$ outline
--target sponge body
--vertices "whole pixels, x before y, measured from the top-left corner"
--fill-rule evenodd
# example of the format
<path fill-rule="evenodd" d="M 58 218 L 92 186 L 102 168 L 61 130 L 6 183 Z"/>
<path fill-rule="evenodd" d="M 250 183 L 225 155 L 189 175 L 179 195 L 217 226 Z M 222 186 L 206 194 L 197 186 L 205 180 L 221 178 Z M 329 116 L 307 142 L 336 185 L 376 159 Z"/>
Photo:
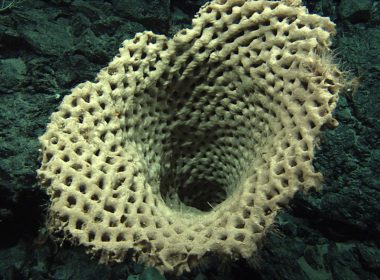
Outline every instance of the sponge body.
<path fill-rule="evenodd" d="M 40 138 L 42 149 L 42 165 L 38 172 L 40 181 L 51 197 L 50 230 L 62 230 L 67 238 L 85 246 L 92 252 L 98 252 L 103 262 L 123 260 L 128 250 L 132 248 L 137 259 L 162 271 L 180 274 L 185 270 L 190 270 L 208 252 L 246 259 L 252 255 L 281 206 L 285 205 L 296 191 L 319 187 L 323 176 L 313 170 L 312 164 L 314 149 L 321 128 L 337 126 L 331 114 L 335 106 L 342 81 L 341 74 L 329 57 L 330 34 L 334 33 L 334 26 L 329 19 L 310 14 L 296 1 L 269 1 L 215 0 L 205 5 L 194 19 L 191 29 L 182 30 L 171 39 L 149 32 L 139 33 L 133 39 L 125 41 L 119 53 L 109 65 L 98 74 L 96 82 L 87 82 L 77 86 L 63 101 L 58 111 L 52 114 L 46 133 Z"/>

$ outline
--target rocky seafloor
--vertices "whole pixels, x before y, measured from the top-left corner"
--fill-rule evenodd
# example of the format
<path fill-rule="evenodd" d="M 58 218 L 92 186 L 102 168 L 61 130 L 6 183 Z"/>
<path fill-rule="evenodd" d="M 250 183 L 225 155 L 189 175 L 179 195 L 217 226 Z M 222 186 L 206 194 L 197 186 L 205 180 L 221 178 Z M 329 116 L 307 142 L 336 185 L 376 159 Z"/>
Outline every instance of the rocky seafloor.
<path fill-rule="evenodd" d="M 36 171 L 39 166 L 38 136 L 43 134 L 50 115 L 75 85 L 94 78 L 97 72 L 107 64 L 117 52 L 122 41 L 146 30 L 171 36 L 184 27 L 188 27 L 194 14 L 205 1 L 175 0 L 111 0 L 107 1 L 53 0 L 0 1 L 0 236 L 0 279 L 166 279 L 154 269 L 131 262 L 107 266 L 99 264 L 84 253 L 83 248 L 64 243 L 58 244 L 47 235 L 44 225 L 48 198 L 36 181 Z M 380 279 L 380 115 L 380 23 L 379 0 L 306 0 L 310 12 L 330 17 L 337 25 L 337 33 L 332 46 L 343 68 L 351 73 L 350 88 L 341 95 L 335 114 L 340 124 L 335 130 L 323 132 L 320 146 L 314 164 L 316 169 L 325 175 L 323 191 L 306 196 L 299 193 L 276 219 L 276 230 L 268 234 L 256 260 L 227 262 L 222 267 L 211 259 L 207 264 L 177 278 L 167 276 L 167 279 L 321 279 Z"/>

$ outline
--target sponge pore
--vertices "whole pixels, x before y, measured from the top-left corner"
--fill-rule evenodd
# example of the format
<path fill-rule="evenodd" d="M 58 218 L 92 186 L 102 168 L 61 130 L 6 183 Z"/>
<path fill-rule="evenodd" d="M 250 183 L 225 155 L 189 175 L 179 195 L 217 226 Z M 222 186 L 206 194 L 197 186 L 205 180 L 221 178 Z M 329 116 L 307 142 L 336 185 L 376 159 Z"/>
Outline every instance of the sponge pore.
<path fill-rule="evenodd" d="M 96 81 L 80 84 L 64 99 L 57 112 L 53 113 L 45 134 L 40 137 L 42 148 L 42 165 L 38 172 L 41 185 L 46 188 L 51 198 L 49 226 L 52 231 L 62 231 L 65 237 L 99 255 L 102 262 L 123 260 L 130 248 L 137 260 L 166 272 L 181 273 L 192 268 L 207 252 L 225 256 L 248 258 L 254 253 L 281 206 L 285 205 L 297 190 L 306 190 L 320 187 L 322 175 L 314 171 L 312 165 L 315 145 L 322 127 L 333 127 L 337 125 L 332 115 L 342 83 L 341 73 L 329 56 L 330 35 L 334 32 L 334 26 L 328 18 L 308 14 L 307 10 L 299 5 L 300 1 L 265 1 L 219 0 L 204 5 L 193 21 L 192 28 L 182 30 L 171 39 L 149 32 L 139 33 L 133 39 L 125 41 L 119 53 L 109 65 L 98 74 Z"/>

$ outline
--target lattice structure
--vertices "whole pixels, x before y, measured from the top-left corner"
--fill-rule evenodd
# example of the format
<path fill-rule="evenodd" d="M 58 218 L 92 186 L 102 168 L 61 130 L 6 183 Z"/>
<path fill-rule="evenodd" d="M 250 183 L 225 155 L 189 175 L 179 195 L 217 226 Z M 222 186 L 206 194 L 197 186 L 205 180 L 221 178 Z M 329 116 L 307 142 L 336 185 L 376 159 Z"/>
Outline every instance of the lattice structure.
<path fill-rule="evenodd" d="M 103 261 L 122 261 L 127 251 L 132 248 L 137 259 L 164 272 L 173 272 L 179 274 L 195 265 L 207 252 L 245 258 L 251 256 L 281 206 L 287 203 L 297 190 L 320 186 L 322 176 L 312 169 L 313 150 L 321 127 L 337 126 L 331 114 L 341 87 L 341 74 L 329 57 L 330 34 L 335 30 L 329 19 L 310 14 L 296 1 L 271 1 L 215 0 L 203 7 L 195 18 L 191 29 L 182 30 L 171 39 L 148 32 L 137 34 L 134 39 L 125 41 L 120 53 L 98 76 L 96 83 L 87 82 L 78 86 L 63 100 L 58 112 L 54 113 L 46 132 L 40 139 L 42 146 L 42 166 L 38 172 L 40 181 L 51 197 L 50 230 L 62 230 L 67 238 L 85 246 L 92 252 L 99 252 Z"/>

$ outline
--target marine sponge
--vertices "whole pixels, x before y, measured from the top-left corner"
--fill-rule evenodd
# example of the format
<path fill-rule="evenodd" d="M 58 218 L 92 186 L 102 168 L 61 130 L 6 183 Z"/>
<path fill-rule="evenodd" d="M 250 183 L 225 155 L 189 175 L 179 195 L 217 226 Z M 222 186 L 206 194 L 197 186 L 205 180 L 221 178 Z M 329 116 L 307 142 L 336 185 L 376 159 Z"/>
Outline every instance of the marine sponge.
<path fill-rule="evenodd" d="M 331 60 L 329 53 L 330 36 L 334 31 L 334 25 L 329 19 L 310 14 L 296 1 L 267 1 L 215 0 L 202 7 L 192 24 L 192 28 L 182 30 L 171 39 L 149 32 L 139 33 L 133 39 L 125 41 L 119 53 L 109 65 L 99 73 L 95 82 L 87 82 L 78 86 L 64 99 L 57 112 L 53 113 L 45 134 L 40 137 L 42 148 L 42 165 L 38 172 L 41 185 L 46 188 L 51 198 L 49 227 L 53 231 L 63 231 L 65 237 L 88 248 L 90 252 L 99 253 L 101 261 L 122 261 L 131 248 L 136 259 L 161 271 L 179 274 L 192 268 L 206 253 L 247 258 L 254 252 L 281 206 L 285 205 L 296 191 L 320 187 L 322 175 L 314 171 L 312 165 L 314 147 L 322 127 L 332 127 L 337 125 L 331 114 L 335 106 L 342 81 L 340 72 Z"/>

